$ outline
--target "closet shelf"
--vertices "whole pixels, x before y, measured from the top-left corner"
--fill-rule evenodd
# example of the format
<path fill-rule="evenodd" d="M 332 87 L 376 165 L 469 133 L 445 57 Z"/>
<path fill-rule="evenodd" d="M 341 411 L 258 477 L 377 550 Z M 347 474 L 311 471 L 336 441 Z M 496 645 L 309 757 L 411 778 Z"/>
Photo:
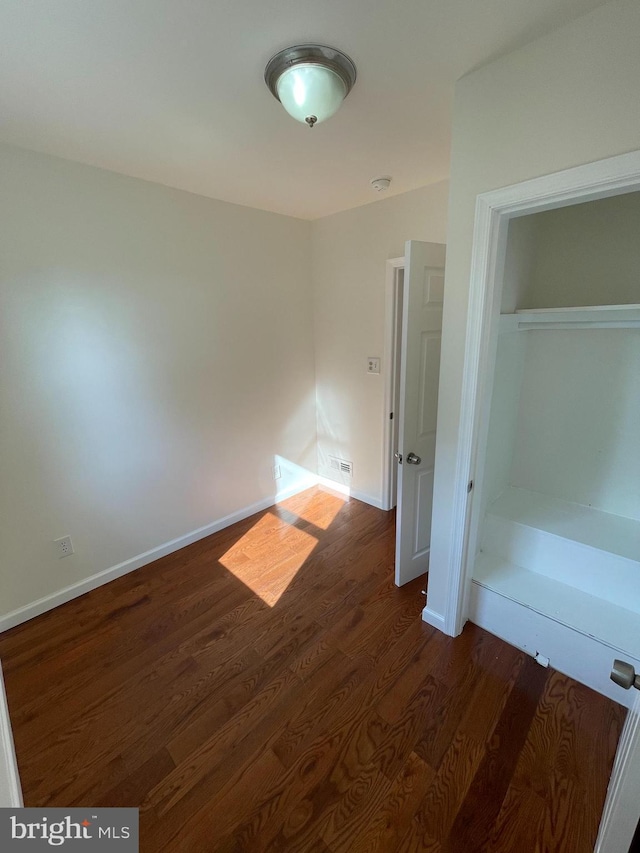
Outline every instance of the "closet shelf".
<path fill-rule="evenodd" d="M 513 314 L 500 314 L 500 332 L 525 331 L 535 329 L 543 330 L 574 329 L 611 329 L 640 328 L 640 304 L 620 305 L 583 306 L 562 308 L 520 309 Z"/>
<path fill-rule="evenodd" d="M 511 487 L 487 509 L 481 547 L 483 552 L 492 554 L 516 566 L 608 602 L 636 612 L 640 621 L 640 522 L 529 491 Z"/>
<path fill-rule="evenodd" d="M 509 599 L 606 645 L 617 652 L 640 658 L 640 614 L 560 582 L 525 569 L 492 554 L 484 553 L 479 555 L 474 572 L 473 583 Z"/>
<path fill-rule="evenodd" d="M 497 516 L 507 521 L 513 522 L 592 548 L 611 553 L 638 563 L 638 576 L 640 576 L 640 521 L 533 491 L 510 486 L 487 509 L 488 516 Z"/>

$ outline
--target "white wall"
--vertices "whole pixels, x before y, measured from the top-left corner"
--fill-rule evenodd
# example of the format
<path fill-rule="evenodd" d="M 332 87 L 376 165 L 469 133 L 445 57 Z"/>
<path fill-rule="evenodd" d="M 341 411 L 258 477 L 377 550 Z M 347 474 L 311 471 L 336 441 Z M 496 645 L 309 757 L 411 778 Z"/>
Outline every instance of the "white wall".
<path fill-rule="evenodd" d="M 481 499 L 482 503 L 481 519 L 483 518 L 487 505 L 498 498 L 511 484 L 512 465 L 518 432 L 519 413 L 528 337 L 528 333 L 516 332 L 500 334 L 498 342 L 495 373 L 486 451 L 485 474 Z"/>
<path fill-rule="evenodd" d="M 272 466 L 278 454 L 286 476 L 278 485 L 292 485 L 285 460 L 313 471 L 316 465 L 315 382 L 309 265 L 311 223 L 220 202 L 25 151 L 0 148 L 1 427 L 3 451 L 0 464 L 2 540 L 0 616 L 274 494 Z M 70 534 L 77 554 L 57 560 L 52 540 Z"/>
<path fill-rule="evenodd" d="M 443 182 L 317 220 L 313 224 L 312 238 L 313 252 L 314 310 L 318 419 L 318 470 L 321 475 L 335 478 L 335 472 L 329 468 L 328 455 L 353 461 L 353 477 L 349 484 L 354 494 L 377 504 L 381 499 L 384 414 L 383 409 L 384 375 L 368 375 L 366 371 L 367 356 L 383 356 L 386 260 L 404 255 L 404 241 L 411 239 L 445 243 L 448 183 Z"/>
<path fill-rule="evenodd" d="M 531 331 L 519 334 L 527 339 L 525 365 L 520 401 L 517 433 L 510 480 L 512 485 L 598 508 L 608 512 L 640 520 L 640 330 L 601 330 Z"/>
<path fill-rule="evenodd" d="M 627 0 L 606 5 L 543 38 L 461 79 L 455 89 L 450 207 L 436 463 L 432 545 L 429 584 L 429 608 L 439 616 L 445 613 L 450 576 L 450 547 L 452 532 L 452 509 L 459 422 L 475 202 L 479 193 L 577 165 L 637 149 L 640 141 L 640 111 L 638 107 L 638 81 L 640 77 L 640 4 L 635 0 Z"/>

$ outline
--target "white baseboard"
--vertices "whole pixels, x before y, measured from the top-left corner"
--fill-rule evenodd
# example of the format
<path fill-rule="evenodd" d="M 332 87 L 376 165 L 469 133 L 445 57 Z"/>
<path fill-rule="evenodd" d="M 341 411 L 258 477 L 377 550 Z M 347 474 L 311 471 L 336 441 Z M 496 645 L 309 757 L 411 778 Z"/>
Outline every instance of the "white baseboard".
<path fill-rule="evenodd" d="M 444 633 L 445 631 L 445 620 L 444 616 L 426 607 L 422 610 L 422 620 L 436 628 Z"/>
<path fill-rule="evenodd" d="M 318 484 L 318 479 L 316 474 L 310 474 L 309 476 L 301 480 L 297 480 L 294 485 L 288 487 L 277 492 L 274 499 L 267 505 L 273 505 L 278 502 L 282 501 L 292 496 L 308 489 Z M 249 515 L 253 513 L 248 513 Z"/>
<path fill-rule="evenodd" d="M 349 486 L 326 477 L 318 475 L 316 479 L 316 483 L 331 489 L 341 494 L 352 497 L 379 509 L 383 509 L 383 503 L 381 498 L 372 496 L 358 490 L 354 490 Z"/>
<path fill-rule="evenodd" d="M 270 497 L 265 498 L 224 517 L 127 560 L 39 599 L 0 617 L 0 632 L 5 631 L 135 570 L 219 531 L 252 515 L 269 508 L 277 502 L 307 489 L 318 483 L 317 475 L 311 475 L 309 478 L 302 480 Z"/>

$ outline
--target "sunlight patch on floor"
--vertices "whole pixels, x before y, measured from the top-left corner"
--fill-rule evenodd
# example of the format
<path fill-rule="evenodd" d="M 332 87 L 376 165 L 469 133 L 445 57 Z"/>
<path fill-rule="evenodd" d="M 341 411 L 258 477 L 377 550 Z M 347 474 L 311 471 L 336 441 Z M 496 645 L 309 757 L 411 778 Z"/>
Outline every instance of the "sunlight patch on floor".
<path fill-rule="evenodd" d="M 229 571 L 271 607 L 275 605 L 294 579 L 296 575 L 314 549 L 318 541 L 315 537 L 268 512 L 220 558 L 220 563 Z"/>
<path fill-rule="evenodd" d="M 328 529 L 344 506 L 347 499 L 336 495 L 331 495 L 324 491 L 321 495 L 313 495 L 306 504 L 302 506 L 296 503 L 295 510 L 296 515 L 312 524 L 316 527 L 324 530 Z M 283 505 L 287 507 L 287 501 Z"/>

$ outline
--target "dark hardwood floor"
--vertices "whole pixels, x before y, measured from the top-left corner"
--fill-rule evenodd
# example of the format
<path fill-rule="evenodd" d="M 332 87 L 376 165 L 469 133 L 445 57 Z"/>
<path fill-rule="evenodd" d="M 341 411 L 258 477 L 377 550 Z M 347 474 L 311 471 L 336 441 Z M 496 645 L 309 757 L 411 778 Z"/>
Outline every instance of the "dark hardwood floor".
<path fill-rule="evenodd" d="M 320 490 L 311 490 L 1 635 L 0 647 L 26 806 L 140 806 L 141 851 L 408 851 L 592 853 L 616 744 L 626 712 L 619 706 L 469 624 L 459 638 L 450 639 L 421 622 L 421 579 L 399 590 L 393 584 L 394 516 Z"/>

